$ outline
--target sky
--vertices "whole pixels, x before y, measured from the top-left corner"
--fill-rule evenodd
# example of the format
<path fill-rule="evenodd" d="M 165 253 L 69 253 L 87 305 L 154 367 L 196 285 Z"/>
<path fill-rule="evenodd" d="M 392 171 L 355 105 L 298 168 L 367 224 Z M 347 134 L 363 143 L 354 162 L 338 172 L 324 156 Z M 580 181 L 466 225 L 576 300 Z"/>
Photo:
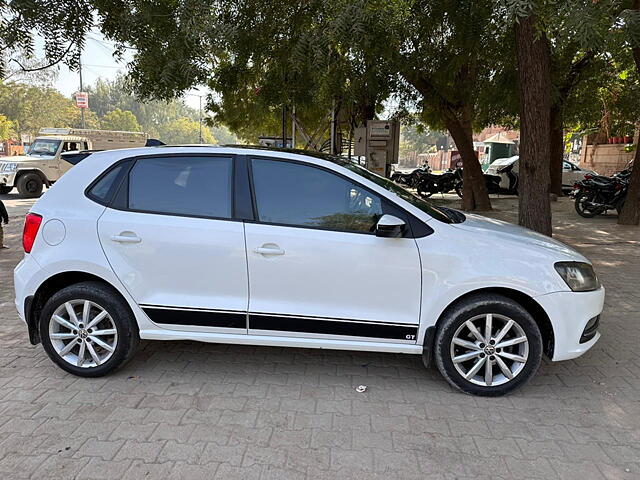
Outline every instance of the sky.
<path fill-rule="evenodd" d="M 85 47 L 82 53 L 83 75 L 83 82 L 84 86 L 93 84 L 99 78 L 114 80 L 119 73 L 126 73 L 127 63 L 132 57 L 128 51 L 123 61 L 118 62 L 113 58 L 114 48 L 112 43 L 105 39 L 99 31 L 93 30 L 88 34 Z M 79 73 L 70 71 L 66 65 L 60 65 L 59 74 L 54 86 L 66 96 L 70 96 L 79 90 Z M 199 106 L 199 96 L 203 93 L 195 89 L 188 92 L 184 99 L 185 103 L 196 110 Z M 91 106 L 91 98 L 88 102 Z"/>

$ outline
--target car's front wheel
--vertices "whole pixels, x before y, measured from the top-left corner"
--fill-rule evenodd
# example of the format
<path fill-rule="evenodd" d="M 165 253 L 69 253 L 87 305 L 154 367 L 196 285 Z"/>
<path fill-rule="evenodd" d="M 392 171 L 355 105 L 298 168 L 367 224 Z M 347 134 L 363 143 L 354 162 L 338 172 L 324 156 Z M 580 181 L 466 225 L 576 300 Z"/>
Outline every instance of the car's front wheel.
<path fill-rule="evenodd" d="M 540 365 L 542 353 L 542 339 L 540 331 L 533 317 L 518 303 L 500 295 L 489 294 L 472 296 L 459 303 L 446 313 L 437 330 L 435 341 L 435 359 L 441 373 L 451 385 L 469 394 L 489 396 L 498 396 L 506 394 L 525 384 L 535 373 Z"/>
<path fill-rule="evenodd" d="M 40 318 L 40 334 L 45 351 L 54 362 L 67 372 L 84 377 L 98 377 L 112 372 L 127 362 L 133 355 L 139 341 L 137 325 L 130 310 L 123 299 L 110 287 L 97 282 L 84 282 L 67 287 L 58 292 L 49 299 L 42 310 Z"/>

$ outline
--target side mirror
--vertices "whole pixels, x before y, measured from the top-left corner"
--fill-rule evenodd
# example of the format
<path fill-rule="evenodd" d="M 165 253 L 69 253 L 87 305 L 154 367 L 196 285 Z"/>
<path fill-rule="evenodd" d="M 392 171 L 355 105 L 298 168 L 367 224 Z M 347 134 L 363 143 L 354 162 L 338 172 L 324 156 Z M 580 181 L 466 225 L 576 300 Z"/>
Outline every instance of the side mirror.
<path fill-rule="evenodd" d="M 384 214 L 379 220 L 376 226 L 375 233 L 377 237 L 395 238 L 402 237 L 404 230 L 406 225 L 404 221 L 392 215 Z"/>

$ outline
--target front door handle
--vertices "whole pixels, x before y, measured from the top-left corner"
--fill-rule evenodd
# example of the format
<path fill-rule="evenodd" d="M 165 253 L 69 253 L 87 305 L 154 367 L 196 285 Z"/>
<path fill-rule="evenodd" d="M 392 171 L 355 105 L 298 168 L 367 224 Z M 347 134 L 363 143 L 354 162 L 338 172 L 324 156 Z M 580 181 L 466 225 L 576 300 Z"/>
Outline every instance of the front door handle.
<path fill-rule="evenodd" d="M 266 244 L 262 246 L 255 248 L 253 252 L 263 255 L 284 255 L 285 251 L 276 245 L 274 244 Z"/>
<path fill-rule="evenodd" d="M 141 238 L 136 235 L 135 233 L 131 232 L 121 232 L 121 234 L 111 236 L 111 240 L 118 243 L 127 243 L 136 244 L 141 242 Z"/>

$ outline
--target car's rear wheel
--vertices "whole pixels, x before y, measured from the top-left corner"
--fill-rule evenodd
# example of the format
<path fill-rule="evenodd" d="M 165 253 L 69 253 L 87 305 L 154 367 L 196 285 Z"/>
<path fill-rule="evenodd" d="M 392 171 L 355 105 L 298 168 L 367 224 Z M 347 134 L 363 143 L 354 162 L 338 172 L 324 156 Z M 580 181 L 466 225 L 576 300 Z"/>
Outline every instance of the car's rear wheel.
<path fill-rule="evenodd" d="M 491 294 L 470 297 L 449 310 L 438 327 L 435 342 L 435 358 L 440 372 L 451 385 L 469 394 L 489 396 L 499 396 L 510 392 L 526 383 L 535 373 L 540 365 L 542 352 L 542 340 L 540 331 L 534 319 L 521 305 L 506 297 Z"/>
<path fill-rule="evenodd" d="M 49 299 L 43 308 L 40 319 L 40 334 L 44 348 L 49 357 L 64 370 L 76 375 L 86 377 L 95 377 L 107 374 L 120 367 L 133 356 L 139 340 L 137 325 L 131 312 L 125 302 L 112 288 L 97 282 L 85 282 L 64 288 Z"/>

